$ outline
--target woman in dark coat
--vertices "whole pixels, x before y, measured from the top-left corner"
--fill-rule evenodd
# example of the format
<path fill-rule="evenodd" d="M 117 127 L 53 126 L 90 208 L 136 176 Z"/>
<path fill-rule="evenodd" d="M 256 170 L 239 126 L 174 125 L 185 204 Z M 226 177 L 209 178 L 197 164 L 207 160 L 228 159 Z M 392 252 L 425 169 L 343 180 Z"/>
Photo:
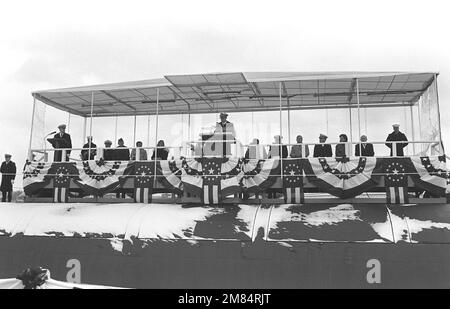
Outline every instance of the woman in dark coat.
<path fill-rule="evenodd" d="M 8 202 L 11 202 L 12 198 L 12 193 L 14 180 L 16 176 L 16 167 L 15 163 L 10 160 L 11 159 L 11 155 L 7 154 L 5 154 L 5 162 L 3 162 L 0 168 L 0 172 L 2 173 L 2 179 L 0 187 L 0 191 L 2 192 L 2 202 L 6 202 L 7 194 L 8 196 Z"/>
<path fill-rule="evenodd" d="M 165 146 L 165 144 L 163 140 L 159 140 L 157 144 L 157 148 L 158 147 L 156 152 L 157 156 L 157 160 L 167 160 L 169 152 L 166 148 L 161 148 Z M 151 160 L 155 160 L 155 150 L 152 155 Z"/>

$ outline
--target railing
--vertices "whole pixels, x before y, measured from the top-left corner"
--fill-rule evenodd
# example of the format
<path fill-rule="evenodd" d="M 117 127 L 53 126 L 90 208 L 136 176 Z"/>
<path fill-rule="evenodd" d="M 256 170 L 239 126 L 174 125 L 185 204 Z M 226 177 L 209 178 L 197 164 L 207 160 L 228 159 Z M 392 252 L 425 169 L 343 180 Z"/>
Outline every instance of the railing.
<path fill-rule="evenodd" d="M 168 152 L 168 159 L 192 158 L 209 157 L 244 157 L 246 150 L 253 148 L 261 150 L 262 154 L 255 158 L 249 159 L 264 159 L 264 154 L 271 158 L 282 157 L 282 146 L 288 146 L 288 157 L 290 157 L 292 146 L 301 146 L 301 157 L 306 157 L 306 147 L 309 147 L 309 157 L 313 157 L 314 146 L 326 144 L 331 145 L 333 149 L 333 154 L 335 151 L 335 146 L 340 144 L 345 145 L 345 151 L 346 157 L 360 157 L 355 155 L 355 146 L 363 144 L 362 142 L 343 142 L 287 144 L 251 144 L 245 145 L 233 140 L 208 140 L 204 141 L 198 141 L 186 142 L 180 146 L 125 147 L 113 148 L 95 147 L 97 148 L 68 148 L 46 149 L 31 149 L 29 153 L 29 160 L 49 162 L 49 154 L 60 151 L 62 161 L 81 161 L 81 151 L 87 151 L 89 158 L 91 153 L 95 151 L 95 155 L 94 159 L 97 160 L 104 157 L 104 151 L 108 150 L 112 151 L 120 149 L 128 149 L 131 153 L 134 149 L 135 155 L 134 161 L 143 161 L 141 157 L 141 151 L 144 150 L 147 155 L 147 161 L 153 161 L 151 158 L 155 152 L 154 149 L 166 149 Z M 397 142 L 376 141 L 374 142 L 366 142 L 375 145 L 379 145 L 392 144 L 392 156 L 394 157 L 398 156 L 397 151 L 397 144 L 426 145 L 426 151 L 413 154 L 423 156 L 428 154 L 431 147 L 440 143 L 437 141 L 409 141 L 405 142 L 401 141 Z M 278 155 L 269 152 L 270 147 L 278 147 Z M 380 156 L 375 153 L 374 157 L 382 158 L 391 156 L 387 155 Z M 80 158 L 73 157 L 74 153 L 80 153 Z M 42 154 L 42 157 L 36 159 L 36 154 Z M 67 154 L 69 150 L 71 154 L 69 160 Z M 160 160 L 155 156 L 156 161 Z M 332 156 L 336 158 L 340 157 Z"/>

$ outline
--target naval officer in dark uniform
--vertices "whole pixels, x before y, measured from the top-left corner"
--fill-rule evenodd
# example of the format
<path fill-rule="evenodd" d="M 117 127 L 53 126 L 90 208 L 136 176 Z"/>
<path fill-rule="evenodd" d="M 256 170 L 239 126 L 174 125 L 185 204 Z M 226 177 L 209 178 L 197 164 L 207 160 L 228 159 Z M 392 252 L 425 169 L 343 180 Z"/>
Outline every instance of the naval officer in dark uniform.
<path fill-rule="evenodd" d="M 65 124 L 62 124 L 58 126 L 59 132 L 55 134 L 53 138 L 58 140 L 59 142 L 59 147 L 57 148 L 72 148 L 72 144 L 70 135 L 64 131 L 67 129 Z M 66 156 L 65 160 L 62 160 L 62 150 L 58 150 L 54 152 L 54 160 L 55 162 L 68 161 L 71 151 L 69 150 L 66 151 Z"/>
<path fill-rule="evenodd" d="M 2 178 L 0 188 L 1 193 L 2 191 L 2 202 L 6 202 L 6 198 L 10 203 L 12 200 L 12 196 L 13 186 L 16 175 L 16 167 L 15 163 L 11 160 L 11 155 L 9 154 L 5 154 L 5 161 L 1 164 L 0 171 L 2 174 Z"/>
<path fill-rule="evenodd" d="M 331 157 L 333 156 L 332 152 L 332 148 L 330 144 L 325 144 L 327 138 L 329 138 L 326 135 L 322 134 L 320 134 L 319 139 L 320 144 L 319 145 L 315 145 L 314 150 L 313 157 Z"/>
<path fill-rule="evenodd" d="M 406 135 L 399 130 L 400 125 L 399 124 L 395 124 L 392 126 L 394 131 L 388 135 L 387 139 L 386 140 L 386 146 L 391 149 L 390 150 L 390 156 L 393 156 L 393 143 L 388 143 L 391 142 L 408 141 Z M 396 146 L 396 156 L 404 156 L 403 148 L 407 146 L 409 144 L 407 143 L 397 143 Z"/>

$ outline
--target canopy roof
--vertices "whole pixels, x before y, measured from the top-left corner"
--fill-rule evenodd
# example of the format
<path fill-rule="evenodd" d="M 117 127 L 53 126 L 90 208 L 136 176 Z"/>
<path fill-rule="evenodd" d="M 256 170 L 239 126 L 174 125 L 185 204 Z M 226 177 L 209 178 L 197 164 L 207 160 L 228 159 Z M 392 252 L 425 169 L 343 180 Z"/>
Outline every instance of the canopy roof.
<path fill-rule="evenodd" d="M 357 106 L 357 88 L 359 88 L 359 99 L 361 108 L 413 105 L 433 82 L 437 73 L 428 72 L 256 72 L 217 73 L 182 75 L 170 75 L 157 79 L 40 91 L 32 92 L 33 97 L 58 109 L 85 117 L 91 116 L 91 99 L 94 99 L 92 117 L 147 115 L 156 114 L 158 97 L 159 114 L 208 113 L 280 110 L 280 89 L 283 109 L 300 109 L 345 108 Z"/>

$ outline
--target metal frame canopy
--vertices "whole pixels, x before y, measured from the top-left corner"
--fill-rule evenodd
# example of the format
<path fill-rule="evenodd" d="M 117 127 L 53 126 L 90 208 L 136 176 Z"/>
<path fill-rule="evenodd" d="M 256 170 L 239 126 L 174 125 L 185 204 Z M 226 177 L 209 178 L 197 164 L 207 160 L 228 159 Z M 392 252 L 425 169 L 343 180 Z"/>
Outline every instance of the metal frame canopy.
<path fill-rule="evenodd" d="M 163 78 L 139 81 L 39 91 L 31 93 L 35 99 L 61 110 L 84 117 L 101 117 L 147 115 L 190 114 L 228 112 L 273 111 L 280 109 L 281 100 L 286 102 L 285 106 L 291 110 L 303 109 L 412 106 L 435 80 L 438 73 L 428 72 L 253 72 L 247 73 L 236 72 L 232 73 L 218 73 L 179 75 L 168 75 Z"/>

